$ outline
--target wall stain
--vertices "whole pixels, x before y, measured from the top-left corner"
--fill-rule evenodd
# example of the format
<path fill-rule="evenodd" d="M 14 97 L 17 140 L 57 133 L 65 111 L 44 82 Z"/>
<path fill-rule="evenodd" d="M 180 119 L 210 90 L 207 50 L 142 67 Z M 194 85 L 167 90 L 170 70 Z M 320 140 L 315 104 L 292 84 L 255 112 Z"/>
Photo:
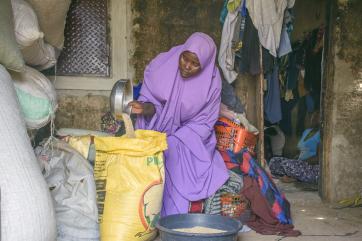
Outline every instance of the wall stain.
<path fill-rule="evenodd" d="M 147 64 L 158 54 L 167 50 L 176 45 L 181 44 L 194 32 L 200 31 L 209 34 L 215 41 L 218 47 L 221 37 L 221 25 L 219 21 L 219 14 L 224 0 L 214 0 L 212 1 L 198 0 L 191 1 L 187 0 L 134 0 L 132 3 L 132 12 L 135 17 L 133 21 L 133 34 L 135 41 L 135 50 L 131 62 L 134 66 L 135 70 L 135 79 L 139 80 L 143 78 L 143 72 Z"/>
<path fill-rule="evenodd" d="M 58 98 L 59 107 L 56 116 L 55 124 L 57 129 L 64 128 L 73 128 L 93 130 L 100 130 L 101 116 L 109 110 L 109 99 L 107 96 L 91 95 L 82 96 L 60 95 Z"/>
<path fill-rule="evenodd" d="M 350 0 L 348 1 L 342 1 L 339 5 L 338 17 L 337 21 L 338 29 L 337 36 L 338 34 L 337 43 L 338 49 L 339 49 L 337 54 L 339 58 L 344 60 L 348 63 L 350 63 L 354 75 L 357 75 L 362 68 L 362 33 L 361 22 L 362 4 L 360 0 Z"/>

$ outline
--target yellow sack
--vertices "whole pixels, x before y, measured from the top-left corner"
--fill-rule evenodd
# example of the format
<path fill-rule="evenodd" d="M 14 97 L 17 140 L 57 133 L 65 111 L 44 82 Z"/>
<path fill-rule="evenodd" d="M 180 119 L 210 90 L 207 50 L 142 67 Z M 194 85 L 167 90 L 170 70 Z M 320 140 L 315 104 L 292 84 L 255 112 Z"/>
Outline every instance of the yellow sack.
<path fill-rule="evenodd" d="M 95 137 L 96 157 L 94 172 L 96 183 L 101 237 L 101 241 L 148 241 L 153 239 L 157 233 L 155 227 L 160 215 L 164 182 L 164 172 L 163 151 L 167 149 L 166 135 L 158 132 L 146 130 L 136 130 L 136 138 L 129 138 L 125 135 L 121 137 Z"/>

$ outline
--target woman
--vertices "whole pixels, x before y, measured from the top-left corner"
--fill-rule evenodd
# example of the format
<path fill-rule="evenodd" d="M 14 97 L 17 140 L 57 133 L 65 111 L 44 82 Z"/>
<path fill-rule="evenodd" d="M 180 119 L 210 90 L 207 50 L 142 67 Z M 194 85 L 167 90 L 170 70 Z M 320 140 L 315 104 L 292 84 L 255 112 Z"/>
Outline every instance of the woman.
<path fill-rule="evenodd" d="M 282 157 L 274 157 L 270 160 L 269 167 L 272 174 L 278 176 L 282 176 L 282 181 L 290 182 L 296 180 L 303 182 L 314 183 L 318 182 L 319 175 L 318 152 L 318 147 L 320 143 L 319 116 L 319 112 L 317 111 L 312 114 L 310 122 L 310 127 L 304 131 L 302 136 L 297 146 L 300 151 L 298 159 L 290 159 Z"/>
<path fill-rule="evenodd" d="M 174 47 L 167 52 L 159 54 L 146 68 L 144 75 L 144 80 L 138 101 L 131 102 L 132 113 L 138 114 L 137 123 L 137 129 L 148 129 L 167 133 L 168 149 L 165 153 L 165 165 L 166 169 L 165 188 L 163 198 L 162 216 L 181 213 L 187 213 L 190 201 L 196 201 L 207 198 L 217 191 L 228 179 L 228 173 L 223 160 L 219 153 L 215 150 L 216 140 L 214 129 L 214 125 L 218 117 L 221 98 L 221 80 L 219 71 L 215 64 L 216 48 L 215 43 L 208 35 L 201 33 L 193 33 L 184 44 Z"/>

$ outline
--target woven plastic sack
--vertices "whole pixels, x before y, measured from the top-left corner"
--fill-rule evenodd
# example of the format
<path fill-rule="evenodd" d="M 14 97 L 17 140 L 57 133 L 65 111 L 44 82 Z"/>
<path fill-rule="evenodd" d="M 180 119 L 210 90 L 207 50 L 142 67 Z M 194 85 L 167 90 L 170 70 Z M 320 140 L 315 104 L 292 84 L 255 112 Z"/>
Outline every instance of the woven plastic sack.
<path fill-rule="evenodd" d="M 32 45 L 34 42 L 40 38 L 43 38 L 44 34 L 40 31 L 38 22 L 36 14 L 32 8 L 28 3 L 23 0 L 11 0 L 14 18 L 15 31 L 15 35 L 17 43 L 19 44 L 21 48 Z"/>
<path fill-rule="evenodd" d="M 56 63 L 56 55 L 54 47 L 44 42 L 43 38 L 40 38 L 31 45 L 27 47 L 24 47 L 21 51 L 23 55 L 25 62 L 29 65 L 37 69 L 38 70 L 44 70 L 53 67 Z"/>
<path fill-rule="evenodd" d="M 37 129 L 42 127 L 46 125 L 54 116 L 57 106 L 56 93 L 54 87 L 50 81 L 42 74 L 36 70 L 29 67 L 25 67 L 25 71 L 22 73 L 12 73 L 12 78 L 13 78 L 15 87 L 22 111 L 26 124 L 29 129 Z"/>
<path fill-rule="evenodd" d="M 35 151 L 45 179 L 53 197 L 55 206 L 58 236 L 57 234 L 57 241 L 99 241 L 99 233 L 98 216 L 96 200 L 96 191 L 92 167 L 84 157 L 65 142 L 53 138 L 53 146 L 47 145 L 37 147 Z"/>
<path fill-rule="evenodd" d="M 54 66 L 56 62 L 56 56 L 54 47 L 44 42 L 44 34 L 40 31 L 38 22 L 37 17 L 34 11 L 30 5 L 23 0 L 11 0 L 13 9 L 14 16 L 15 30 L 16 41 L 20 46 L 22 54 L 26 63 L 31 66 L 39 70 L 44 70 Z"/>
<path fill-rule="evenodd" d="M 41 31 L 44 32 L 44 37 L 46 42 L 59 49 L 62 49 L 64 42 L 64 31 L 67 13 L 71 2 L 71 0 L 26 0 L 33 8 L 37 15 Z"/>
<path fill-rule="evenodd" d="M 18 71 L 22 71 L 25 66 L 24 61 L 19 48 L 17 44 L 14 32 L 13 15 L 12 7 L 10 0 L 1 0 L 0 3 L 0 64 L 7 68 L 11 70 Z"/>
<path fill-rule="evenodd" d="M 56 240 L 56 234 L 55 217 L 53 205 L 49 190 L 45 182 L 36 159 L 27 134 L 24 121 L 22 117 L 13 84 L 10 76 L 6 71 L 4 67 L 0 65 L 0 81 L 1 85 L 0 92 L 0 174 L 1 200 L 0 205 L 1 215 L 1 231 L 0 235 L 2 241 L 52 241 Z"/>
<path fill-rule="evenodd" d="M 95 137 L 96 157 L 94 172 L 96 179 L 99 215 L 100 219 L 101 241 L 146 241 L 153 240 L 157 233 L 155 227 L 160 215 L 164 182 L 164 172 L 163 151 L 167 148 L 166 135 L 158 132 L 146 130 L 136 130 L 136 138 L 130 138 L 125 135 L 121 137 Z"/>

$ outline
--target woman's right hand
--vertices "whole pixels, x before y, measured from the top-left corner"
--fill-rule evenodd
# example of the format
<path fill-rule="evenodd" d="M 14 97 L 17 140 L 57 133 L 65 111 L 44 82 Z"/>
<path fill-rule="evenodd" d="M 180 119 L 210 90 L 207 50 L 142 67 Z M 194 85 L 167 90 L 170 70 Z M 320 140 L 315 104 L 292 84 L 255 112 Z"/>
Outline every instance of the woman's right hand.
<path fill-rule="evenodd" d="M 155 114 L 156 110 L 154 105 L 152 103 L 148 102 L 133 101 L 129 103 L 128 106 L 131 107 L 131 114 L 135 114 L 142 115 L 147 117 L 151 117 Z"/>
<path fill-rule="evenodd" d="M 131 106 L 131 114 L 137 114 L 142 115 L 144 111 L 144 107 L 142 102 L 136 101 L 131 101 L 128 105 L 130 108 Z"/>

